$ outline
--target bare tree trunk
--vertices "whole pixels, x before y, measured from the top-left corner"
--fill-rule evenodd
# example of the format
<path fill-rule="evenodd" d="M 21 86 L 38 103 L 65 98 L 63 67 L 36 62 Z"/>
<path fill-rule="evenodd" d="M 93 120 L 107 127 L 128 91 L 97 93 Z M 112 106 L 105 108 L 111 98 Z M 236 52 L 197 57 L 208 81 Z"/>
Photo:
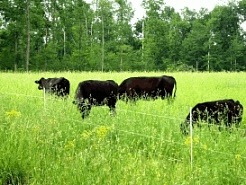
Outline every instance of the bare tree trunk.
<path fill-rule="evenodd" d="M 17 66 L 18 60 L 18 37 L 16 33 L 15 40 L 15 60 L 14 67 L 14 71 L 17 71 L 17 67 L 19 66 Z"/>
<path fill-rule="evenodd" d="M 26 70 L 27 72 L 29 71 L 29 67 L 30 51 L 30 0 L 27 0 L 26 5 L 26 33 L 27 37 L 26 50 Z"/>
<path fill-rule="evenodd" d="M 79 61 L 81 64 L 82 60 L 82 30 L 83 32 L 82 25 L 82 20 L 80 20 L 79 23 Z"/>
<path fill-rule="evenodd" d="M 86 33 L 85 31 L 86 37 L 87 39 L 88 37 L 88 29 L 89 31 L 88 26 L 88 20 L 86 16 L 87 15 L 83 15 L 85 16 L 85 27 Z M 82 20 L 81 19 L 81 21 L 82 21 Z"/>
<path fill-rule="evenodd" d="M 92 46 L 93 40 L 93 23 L 91 23 L 90 32 L 90 46 L 92 49 L 93 44 Z"/>
<path fill-rule="evenodd" d="M 144 55 L 144 48 L 145 50 L 144 46 L 145 32 L 145 23 L 143 18 L 142 27 L 142 54 L 141 58 L 142 60 L 142 64 L 144 64 L 144 69 L 146 72 L 147 68 L 147 63 L 145 62 Z"/>
<path fill-rule="evenodd" d="M 49 29 L 47 25 L 46 29 L 45 42 L 45 51 L 46 53 L 47 52 L 47 48 L 48 38 L 49 32 L 48 34 L 48 29 Z M 48 69 L 47 68 L 47 55 L 45 52 L 45 62 L 44 70 Z"/>
<path fill-rule="evenodd" d="M 235 58 L 234 63 L 234 70 L 237 71 L 237 60 Z"/>
<path fill-rule="evenodd" d="M 56 34 L 56 30 L 55 30 L 57 26 L 56 23 L 57 19 L 56 21 L 56 2 L 54 1 L 50 1 L 54 4 L 53 5 L 51 9 L 52 14 L 51 12 L 52 24 L 52 28 L 51 26 L 52 32 L 51 30 L 52 34 L 52 41 L 54 45 L 56 42 L 56 36 L 57 38 Z"/>
<path fill-rule="evenodd" d="M 122 52 L 123 53 L 121 48 L 120 59 L 120 71 L 124 70 L 123 69 L 123 59 L 122 54 L 123 56 Z"/>
<path fill-rule="evenodd" d="M 63 32 L 63 56 L 67 55 L 66 54 L 66 34 L 65 27 L 64 25 Z"/>
<path fill-rule="evenodd" d="M 105 55 L 104 50 L 105 45 L 104 36 L 105 35 L 104 28 L 104 20 L 102 16 L 102 46 L 101 51 L 102 49 L 101 63 L 101 70 L 103 73 L 104 69 L 104 59 Z"/>

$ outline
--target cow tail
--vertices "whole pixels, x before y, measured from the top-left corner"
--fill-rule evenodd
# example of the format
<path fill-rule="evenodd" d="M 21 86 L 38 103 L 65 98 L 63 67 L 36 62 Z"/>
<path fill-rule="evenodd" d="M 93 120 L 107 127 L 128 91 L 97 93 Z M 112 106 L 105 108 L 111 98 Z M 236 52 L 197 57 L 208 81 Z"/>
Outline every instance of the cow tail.
<path fill-rule="evenodd" d="M 175 79 L 174 83 L 175 89 L 174 88 L 173 98 L 177 97 L 176 96 L 177 84 Z"/>

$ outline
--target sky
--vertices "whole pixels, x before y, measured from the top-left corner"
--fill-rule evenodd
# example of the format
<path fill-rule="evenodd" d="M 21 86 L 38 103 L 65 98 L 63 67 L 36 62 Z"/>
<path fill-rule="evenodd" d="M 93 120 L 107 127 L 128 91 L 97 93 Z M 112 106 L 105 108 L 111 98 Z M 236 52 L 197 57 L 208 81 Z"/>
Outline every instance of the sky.
<path fill-rule="evenodd" d="M 202 8 L 206 8 L 210 11 L 212 11 L 215 6 L 218 5 L 224 5 L 228 4 L 229 0 L 165 0 L 165 4 L 172 7 L 177 11 L 179 11 L 186 7 L 190 8 L 189 9 L 198 11 Z M 141 6 L 141 4 L 143 0 L 128 0 L 132 5 L 132 7 L 134 11 L 134 17 L 131 22 L 133 25 L 139 19 L 143 18 L 143 17 L 145 13 L 144 9 Z M 246 20 L 245 22 L 241 24 L 241 26 L 246 32 Z"/>
<path fill-rule="evenodd" d="M 210 12 L 216 5 L 220 5 L 225 4 L 229 1 L 223 0 L 165 0 L 166 5 L 169 6 L 174 7 L 176 11 L 179 11 L 184 8 L 187 7 L 192 10 L 194 9 L 197 11 L 201 9 L 202 8 L 207 8 Z M 142 0 L 128 0 L 132 5 L 133 10 L 135 11 L 134 14 L 134 18 L 132 21 L 132 23 L 136 22 L 137 20 L 142 18 L 143 17 L 145 12 L 141 6 Z"/>
<path fill-rule="evenodd" d="M 172 7 L 177 11 L 179 11 L 184 8 L 187 7 L 192 10 L 194 9 L 194 10 L 198 11 L 202 8 L 206 8 L 210 11 L 217 5 L 222 5 L 229 4 L 227 3 L 231 0 L 164 0 L 165 4 Z M 132 7 L 134 11 L 134 17 L 131 22 L 132 24 L 136 23 L 138 19 L 142 19 L 145 13 L 145 12 L 141 5 L 143 0 L 128 0 L 132 5 Z M 241 25 L 244 30 L 246 30 L 246 21 Z M 92 2 L 92 0 L 84 0 L 87 2 Z"/>

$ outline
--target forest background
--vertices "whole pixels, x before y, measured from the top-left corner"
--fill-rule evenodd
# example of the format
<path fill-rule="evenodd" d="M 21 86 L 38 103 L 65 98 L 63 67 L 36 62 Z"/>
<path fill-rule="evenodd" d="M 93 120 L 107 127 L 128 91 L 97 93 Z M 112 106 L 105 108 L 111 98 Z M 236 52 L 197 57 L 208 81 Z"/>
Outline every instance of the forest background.
<path fill-rule="evenodd" d="M 126 0 L 94 0 L 89 4 L 82 0 L 0 0 L 0 70 L 27 71 L 61 71 L 65 70 L 78 71 L 201 71 L 246 71 L 246 32 L 240 25 L 246 21 L 246 0 L 237 1 L 233 0 L 225 5 L 217 5 L 211 12 L 204 8 L 198 11 L 185 8 L 179 13 L 173 7 L 167 6 L 163 0 L 143 0 L 142 4 L 146 12 L 146 16 L 139 20 L 135 24 L 131 24 L 134 12 L 130 3 Z"/>

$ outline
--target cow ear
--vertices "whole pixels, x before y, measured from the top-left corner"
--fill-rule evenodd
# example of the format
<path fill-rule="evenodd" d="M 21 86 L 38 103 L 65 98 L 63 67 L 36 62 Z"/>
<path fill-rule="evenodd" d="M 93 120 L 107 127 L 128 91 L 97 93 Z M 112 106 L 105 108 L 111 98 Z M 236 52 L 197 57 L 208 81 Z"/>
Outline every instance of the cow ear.
<path fill-rule="evenodd" d="M 39 83 L 43 83 L 45 80 L 45 78 L 43 76 L 41 79 L 40 77 Z"/>
<path fill-rule="evenodd" d="M 39 81 L 37 80 L 34 82 L 37 84 L 39 84 Z"/>

